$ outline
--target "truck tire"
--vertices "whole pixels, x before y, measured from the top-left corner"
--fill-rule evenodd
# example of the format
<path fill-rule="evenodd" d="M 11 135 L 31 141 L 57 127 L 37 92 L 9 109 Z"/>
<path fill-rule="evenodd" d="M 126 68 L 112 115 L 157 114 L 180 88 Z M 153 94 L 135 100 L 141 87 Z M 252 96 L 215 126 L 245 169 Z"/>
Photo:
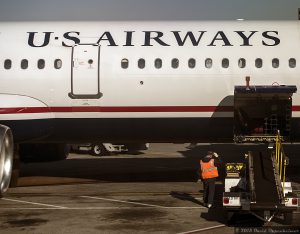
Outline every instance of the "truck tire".
<path fill-rule="evenodd" d="M 91 150 L 91 154 L 95 156 L 104 156 L 108 154 L 108 153 L 104 146 L 102 145 L 104 144 L 93 144 Z"/>

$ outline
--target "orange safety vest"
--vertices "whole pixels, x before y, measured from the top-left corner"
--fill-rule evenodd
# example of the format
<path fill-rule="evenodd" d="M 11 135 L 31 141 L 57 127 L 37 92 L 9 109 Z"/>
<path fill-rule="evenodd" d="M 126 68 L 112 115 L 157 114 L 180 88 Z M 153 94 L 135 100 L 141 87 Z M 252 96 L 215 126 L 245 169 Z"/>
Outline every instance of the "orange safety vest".
<path fill-rule="evenodd" d="M 212 159 L 208 162 L 206 162 L 206 163 L 201 160 L 200 159 L 201 173 L 202 179 L 204 179 L 215 178 L 219 176 L 218 173 L 217 167 L 215 167 L 214 163 L 214 159 Z"/>

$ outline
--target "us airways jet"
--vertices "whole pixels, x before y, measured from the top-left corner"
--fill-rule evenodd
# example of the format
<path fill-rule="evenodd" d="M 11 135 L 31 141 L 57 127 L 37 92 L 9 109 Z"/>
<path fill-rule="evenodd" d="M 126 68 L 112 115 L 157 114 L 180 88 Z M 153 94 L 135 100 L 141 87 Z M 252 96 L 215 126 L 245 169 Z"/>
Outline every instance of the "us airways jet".
<path fill-rule="evenodd" d="M 248 140 L 269 141 L 278 129 L 287 140 L 300 141 L 300 97 L 296 92 L 300 79 L 300 22 L 251 22 L 243 21 L 209 22 L 28 22 L 0 23 L 0 172 L 1 194 L 7 190 L 19 155 L 50 156 L 61 158 L 66 157 L 65 143 L 78 142 L 185 142 L 236 141 L 243 142 Z"/>

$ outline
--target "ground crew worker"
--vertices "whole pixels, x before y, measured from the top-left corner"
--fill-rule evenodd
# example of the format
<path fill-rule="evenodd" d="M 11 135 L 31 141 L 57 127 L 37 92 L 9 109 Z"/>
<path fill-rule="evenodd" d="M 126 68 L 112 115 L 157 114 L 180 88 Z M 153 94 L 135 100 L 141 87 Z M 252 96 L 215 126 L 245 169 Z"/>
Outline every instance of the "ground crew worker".
<path fill-rule="evenodd" d="M 203 194 L 203 201 L 205 205 L 209 208 L 211 208 L 213 204 L 215 189 L 215 183 L 216 179 L 219 175 L 219 174 L 217 166 L 221 167 L 220 166 L 221 162 L 217 153 L 210 151 L 208 151 L 207 155 L 202 159 L 200 161 L 200 178 L 203 182 L 204 191 Z"/>

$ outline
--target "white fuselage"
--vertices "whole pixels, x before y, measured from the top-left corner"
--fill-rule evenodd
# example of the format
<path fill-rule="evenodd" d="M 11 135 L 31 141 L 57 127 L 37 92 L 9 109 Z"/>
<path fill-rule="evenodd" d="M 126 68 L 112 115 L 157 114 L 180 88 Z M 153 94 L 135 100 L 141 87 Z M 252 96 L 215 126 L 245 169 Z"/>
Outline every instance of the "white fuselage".
<path fill-rule="evenodd" d="M 28 139 L 51 135 L 57 126 L 55 120 L 84 120 L 80 124 L 94 124 L 88 120 L 95 121 L 105 120 L 114 135 L 111 139 L 126 139 L 125 130 L 130 128 L 136 137 L 140 136 L 151 140 L 151 133 L 160 134 L 160 124 L 154 124 L 148 135 L 135 134 L 143 123 L 138 124 L 133 120 L 188 119 L 232 118 L 234 86 L 245 85 L 245 76 L 251 76 L 250 85 L 298 85 L 300 81 L 300 22 L 296 22 L 222 21 L 212 22 L 44 22 L 40 23 L 30 22 L 0 23 L 0 122 L 7 123 L 13 121 L 36 120 L 54 120 L 48 130 L 42 134 L 28 137 Z M 300 118 L 300 97 L 297 92 L 293 97 L 293 117 Z M 108 122 L 125 119 L 131 126 L 117 135 L 121 122 Z M 83 133 L 77 129 L 82 138 L 89 138 L 88 131 Z M 189 134 L 173 133 L 181 140 Z M 21 67 L 22 60 L 27 60 L 29 66 L 25 66 Z M 162 131 L 172 129 L 172 124 Z M 167 141 L 167 133 L 161 140 Z M 221 107 L 221 111 L 216 111 L 217 107 Z M 11 60 L 11 67 L 6 67 Z M 175 129 L 179 122 L 174 122 Z M 91 134 L 95 139 L 98 134 Z M 213 62 L 210 66 L 208 58 Z M 25 135 L 21 140 L 27 140 Z"/>

